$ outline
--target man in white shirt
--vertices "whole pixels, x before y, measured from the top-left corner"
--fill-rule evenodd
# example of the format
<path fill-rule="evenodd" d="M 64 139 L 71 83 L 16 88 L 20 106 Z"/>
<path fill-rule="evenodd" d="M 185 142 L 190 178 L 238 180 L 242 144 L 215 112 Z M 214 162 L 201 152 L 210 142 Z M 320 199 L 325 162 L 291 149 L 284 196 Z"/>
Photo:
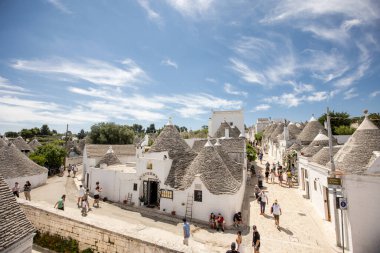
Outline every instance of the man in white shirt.
<path fill-rule="evenodd" d="M 280 205 L 279 205 L 277 200 L 275 200 L 275 201 L 271 208 L 271 212 L 274 216 L 275 222 L 275 224 L 279 230 L 280 225 L 279 227 L 279 218 L 282 213 Z"/>
<path fill-rule="evenodd" d="M 264 215 L 265 211 L 265 207 L 267 203 L 268 205 L 268 198 L 264 191 L 261 191 L 259 195 L 260 203 L 260 214 L 263 215 Z"/>
<path fill-rule="evenodd" d="M 81 206 L 82 199 L 85 193 L 85 190 L 81 184 L 80 187 L 78 191 L 78 202 L 77 204 L 79 209 Z"/>

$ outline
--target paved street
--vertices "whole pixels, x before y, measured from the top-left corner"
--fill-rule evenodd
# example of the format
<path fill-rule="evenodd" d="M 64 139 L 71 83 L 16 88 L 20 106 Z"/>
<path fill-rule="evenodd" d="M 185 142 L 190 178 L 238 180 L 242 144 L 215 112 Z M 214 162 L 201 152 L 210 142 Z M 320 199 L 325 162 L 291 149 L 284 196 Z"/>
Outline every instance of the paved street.
<path fill-rule="evenodd" d="M 260 252 L 321 252 L 325 253 L 336 252 L 332 246 L 334 237 L 326 238 L 325 234 L 330 232 L 325 225 L 323 221 L 312 208 L 311 203 L 303 199 L 295 188 L 280 187 L 277 183 L 273 184 L 264 184 L 268 192 L 269 204 L 264 216 L 259 215 L 259 206 L 254 199 L 253 189 L 253 185 L 247 187 L 248 191 L 246 195 L 246 210 L 242 212 L 250 219 L 249 224 L 251 228 L 254 223 L 257 226 L 261 235 L 262 245 Z M 151 227 L 164 230 L 170 233 L 175 237 L 180 238 L 182 232 L 181 223 L 166 222 L 162 222 L 156 219 L 143 216 L 139 212 L 128 211 L 107 203 L 101 202 L 101 208 L 93 210 L 89 215 L 98 215 L 102 219 L 113 218 L 120 219 L 134 225 L 140 225 L 148 228 Z M 77 187 L 73 178 L 65 176 L 63 177 L 55 177 L 49 178 L 47 184 L 32 191 L 32 200 L 38 202 L 53 206 L 62 194 L 67 194 L 66 207 L 72 209 L 76 208 Z M 192 239 L 197 243 L 205 244 L 211 252 L 225 252 L 229 247 L 230 243 L 234 241 L 236 237 L 236 231 L 232 230 L 222 233 L 192 226 Z M 280 221 L 281 225 L 280 231 L 275 227 L 273 218 L 270 214 L 270 206 L 276 198 L 280 204 L 283 211 Z M 252 238 L 252 230 L 243 231 L 243 252 L 252 252 L 251 242 Z"/>

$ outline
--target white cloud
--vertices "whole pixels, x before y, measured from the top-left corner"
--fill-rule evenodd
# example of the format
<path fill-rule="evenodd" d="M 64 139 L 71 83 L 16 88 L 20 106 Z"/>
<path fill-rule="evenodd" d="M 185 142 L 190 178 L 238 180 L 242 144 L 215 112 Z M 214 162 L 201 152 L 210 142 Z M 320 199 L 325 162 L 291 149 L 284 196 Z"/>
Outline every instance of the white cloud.
<path fill-rule="evenodd" d="M 360 95 L 357 93 L 356 92 L 356 88 L 352 88 L 350 89 L 345 92 L 344 93 L 344 99 L 347 100 L 351 99 Z"/>
<path fill-rule="evenodd" d="M 314 91 L 315 89 L 313 85 L 312 84 L 308 84 L 300 83 L 298 84 L 292 81 L 289 81 L 289 84 L 293 86 L 293 89 L 296 94 L 301 94 Z"/>
<path fill-rule="evenodd" d="M 261 104 L 257 106 L 252 110 L 251 111 L 251 112 L 264 111 L 268 110 L 272 107 L 268 104 Z"/>
<path fill-rule="evenodd" d="M 63 4 L 61 0 L 46 0 L 56 8 L 62 12 L 67 14 L 71 14 L 72 13 L 71 10 L 70 10 Z"/>
<path fill-rule="evenodd" d="M 370 93 L 369 97 L 373 98 L 379 95 L 380 95 L 380 90 L 376 90 L 378 91 L 372 91 L 374 92 Z"/>
<path fill-rule="evenodd" d="M 305 100 L 311 102 L 319 102 L 325 100 L 329 98 L 329 93 L 325 91 L 321 91 L 317 92 L 313 92 L 311 95 L 307 96 L 306 96 Z"/>
<path fill-rule="evenodd" d="M 211 7 L 214 2 L 214 0 L 166 0 L 167 3 L 176 10 L 186 17 L 193 17 L 191 18 L 201 17 L 210 12 Z"/>
<path fill-rule="evenodd" d="M 163 21 L 160 15 L 155 11 L 151 8 L 149 0 L 138 0 L 138 2 L 143 9 L 147 12 L 148 16 L 149 19 L 155 22 L 157 22 L 157 24 L 161 25 Z"/>
<path fill-rule="evenodd" d="M 229 94 L 234 95 L 244 96 L 247 97 L 248 95 L 248 93 L 243 91 L 240 91 L 236 90 L 234 86 L 228 83 L 225 83 L 224 86 L 224 91 Z"/>
<path fill-rule="evenodd" d="M 176 69 L 178 69 L 178 64 L 174 61 L 168 58 L 169 59 L 162 60 L 161 63 L 163 65 L 172 67 Z"/>
<path fill-rule="evenodd" d="M 217 81 L 213 78 L 209 78 L 209 77 L 205 79 L 207 82 L 216 83 Z"/>
<path fill-rule="evenodd" d="M 132 86 L 138 83 L 144 82 L 148 80 L 148 77 L 144 70 L 140 67 L 131 59 L 126 59 L 121 62 L 122 67 L 118 67 L 110 64 L 111 63 L 93 59 L 86 59 L 76 62 L 61 58 L 42 60 L 16 60 L 10 65 L 16 69 L 52 75 L 57 78 L 62 80 L 61 77 L 78 80 L 84 80 L 99 85 L 122 86 Z"/>
<path fill-rule="evenodd" d="M 284 93 L 280 96 L 273 96 L 268 98 L 262 99 L 266 102 L 269 103 L 273 103 L 285 106 L 289 108 L 294 107 L 296 107 L 302 103 L 303 97 L 294 95 L 293 93 Z"/>
<path fill-rule="evenodd" d="M 259 85 L 264 85 L 268 82 L 267 81 L 264 75 L 256 71 L 249 68 L 246 64 L 241 61 L 237 59 L 231 58 L 230 61 L 232 64 L 231 68 L 240 74 L 242 79 L 250 83 L 261 84 Z"/>

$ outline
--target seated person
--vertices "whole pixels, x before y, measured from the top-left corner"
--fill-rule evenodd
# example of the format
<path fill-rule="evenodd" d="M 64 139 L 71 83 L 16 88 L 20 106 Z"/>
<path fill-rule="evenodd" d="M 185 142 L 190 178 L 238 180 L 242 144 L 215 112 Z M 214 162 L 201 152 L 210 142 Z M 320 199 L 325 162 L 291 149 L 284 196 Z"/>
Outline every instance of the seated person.
<path fill-rule="evenodd" d="M 235 213 L 233 218 L 234 224 L 234 226 L 237 227 L 240 225 L 238 224 L 242 224 L 242 219 L 241 212 L 237 212 L 239 213 Z"/>
<path fill-rule="evenodd" d="M 216 219 L 217 227 L 217 231 L 219 231 L 219 229 L 222 229 L 223 233 L 224 231 L 224 226 L 225 220 L 224 222 L 224 217 L 219 213 L 217 218 Z"/>
<path fill-rule="evenodd" d="M 210 216 L 209 220 L 210 228 L 215 229 L 216 227 L 216 217 L 214 213 L 211 213 Z"/>

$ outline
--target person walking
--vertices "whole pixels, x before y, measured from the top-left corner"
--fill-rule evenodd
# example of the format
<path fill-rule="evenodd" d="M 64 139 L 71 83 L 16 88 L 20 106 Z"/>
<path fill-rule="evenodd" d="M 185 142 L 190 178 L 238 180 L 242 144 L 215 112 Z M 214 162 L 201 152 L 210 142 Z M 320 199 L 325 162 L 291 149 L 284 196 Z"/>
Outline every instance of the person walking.
<path fill-rule="evenodd" d="M 254 189 L 255 197 L 258 203 L 259 203 L 259 199 L 260 189 L 258 186 L 259 185 L 255 185 Z"/>
<path fill-rule="evenodd" d="M 70 177 L 70 175 L 72 168 L 71 164 L 69 164 L 68 167 L 68 177 Z"/>
<path fill-rule="evenodd" d="M 102 190 L 103 189 L 99 186 L 99 182 L 96 182 L 96 186 L 94 196 L 94 201 L 93 206 L 94 208 L 96 203 L 97 204 L 97 208 L 99 208 L 99 205 L 100 193 Z"/>
<path fill-rule="evenodd" d="M 78 169 L 76 165 L 73 165 L 73 170 L 72 168 L 73 172 L 73 176 L 75 179 L 76 175 L 77 171 L 78 173 Z"/>
<path fill-rule="evenodd" d="M 241 246 L 242 242 L 242 236 L 241 231 L 238 231 L 237 234 L 236 242 L 237 246 L 237 252 L 242 253 L 243 253 L 242 250 L 242 244 Z"/>
<path fill-rule="evenodd" d="M 226 251 L 226 253 L 240 253 L 240 252 L 236 250 L 236 246 L 235 242 L 232 242 L 231 245 L 231 249 Z"/>
<path fill-rule="evenodd" d="M 78 191 L 78 195 L 77 204 L 79 209 L 82 205 L 81 206 L 82 198 L 83 198 L 85 194 L 85 190 L 81 184 L 80 187 Z"/>
<path fill-rule="evenodd" d="M 62 210 L 64 210 L 64 204 L 66 196 L 65 194 L 63 195 L 62 195 L 61 199 L 58 200 L 54 206 L 55 209 L 57 206 L 57 209 Z"/>
<path fill-rule="evenodd" d="M 262 216 L 265 212 L 265 207 L 267 203 L 268 205 L 268 198 L 264 191 L 261 191 L 259 196 L 260 200 L 260 213 Z"/>
<path fill-rule="evenodd" d="M 260 235 L 257 229 L 257 226 L 255 225 L 253 225 L 253 238 L 252 245 L 254 249 L 254 253 L 259 253 L 259 249 L 261 245 L 260 240 Z"/>
<path fill-rule="evenodd" d="M 15 182 L 15 185 L 12 189 L 12 191 L 13 195 L 17 197 L 18 199 L 19 197 L 19 190 L 20 192 L 19 183 L 17 182 Z"/>
<path fill-rule="evenodd" d="M 273 183 L 274 183 L 275 177 L 275 170 L 273 167 L 270 173 L 270 182 Z"/>
<path fill-rule="evenodd" d="M 82 216 L 87 216 L 88 211 L 89 211 L 88 199 L 88 195 L 86 192 L 81 199 L 81 212 Z"/>
<path fill-rule="evenodd" d="M 292 187 L 293 187 L 292 182 L 292 174 L 290 169 L 286 171 L 288 172 L 286 173 L 287 177 L 287 183 L 289 188 Z"/>
<path fill-rule="evenodd" d="M 263 155 L 262 151 L 260 151 L 259 156 L 260 164 L 262 164 Z"/>
<path fill-rule="evenodd" d="M 270 171 L 269 173 L 269 168 L 267 168 L 265 172 L 265 175 L 266 183 L 268 183 L 269 177 Z"/>
<path fill-rule="evenodd" d="M 190 229 L 190 225 L 187 221 L 185 217 L 183 220 L 183 233 L 184 237 L 183 244 L 188 246 L 189 245 Z"/>
<path fill-rule="evenodd" d="M 280 215 L 282 215 L 282 211 L 280 205 L 279 205 L 277 200 L 275 200 L 275 202 L 273 204 L 271 208 L 271 212 L 274 216 L 275 222 L 276 227 L 277 225 L 277 229 L 281 228 L 280 227 L 279 223 Z"/>
<path fill-rule="evenodd" d="M 25 185 L 24 186 L 24 195 L 26 199 L 27 200 L 31 201 L 31 185 L 29 181 L 26 181 Z"/>

